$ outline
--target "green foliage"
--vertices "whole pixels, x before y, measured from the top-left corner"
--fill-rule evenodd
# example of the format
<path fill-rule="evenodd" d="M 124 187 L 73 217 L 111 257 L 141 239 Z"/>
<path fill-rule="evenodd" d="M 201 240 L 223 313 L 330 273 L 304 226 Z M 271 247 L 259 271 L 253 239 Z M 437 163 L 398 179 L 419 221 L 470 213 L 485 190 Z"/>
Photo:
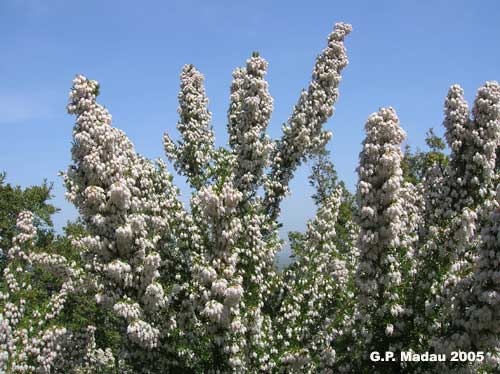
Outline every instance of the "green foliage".
<path fill-rule="evenodd" d="M 9 250 L 12 242 L 12 239 L 16 232 L 16 222 L 18 214 L 24 210 L 29 210 L 35 214 L 34 224 L 38 231 L 37 246 L 45 247 L 53 238 L 53 224 L 51 216 L 59 210 L 48 202 L 52 197 L 52 185 L 45 181 L 40 185 L 31 186 L 23 189 L 19 186 L 15 186 L 5 182 L 6 177 L 6 173 L 0 173 L 0 248 L 3 253 L 0 253 L 0 282 L 3 278 L 3 270 L 5 266 L 5 252 Z"/>
<path fill-rule="evenodd" d="M 330 152 L 324 148 L 320 153 L 317 154 L 311 169 L 311 175 L 308 177 L 310 186 L 315 189 L 312 199 L 318 208 L 322 206 L 328 197 L 332 195 L 337 187 L 340 186 L 342 190 L 341 201 L 338 217 L 335 225 L 336 239 L 336 246 L 340 253 L 347 254 L 352 246 L 351 224 L 356 213 L 356 206 L 355 197 L 346 187 L 343 181 L 339 181 L 333 162 L 330 159 Z M 301 256 L 304 245 L 304 234 L 296 231 L 288 232 L 288 237 L 290 245 L 291 254 L 290 258 L 294 259 Z"/>
<path fill-rule="evenodd" d="M 316 157 L 315 161 L 311 169 L 311 174 L 309 177 L 309 184 L 315 189 L 315 193 L 311 196 L 317 206 L 321 206 L 324 202 L 333 192 L 339 184 L 337 173 L 332 162 L 330 160 L 330 152 L 324 148 Z M 339 183 L 343 186 L 343 182 Z"/>
<path fill-rule="evenodd" d="M 9 265 L 4 254 L 13 246 L 12 240 L 17 231 L 16 224 L 17 216 L 21 211 L 28 210 L 34 213 L 34 223 L 37 230 L 37 238 L 34 251 L 61 255 L 78 266 L 83 267 L 81 255 L 72 244 L 72 238 L 84 236 L 86 232 L 83 222 L 79 219 L 74 222 L 68 222 L 60 236 L 55 233 L 53 227 L 52 215 L 59 210 L 50 203 L 52 186 L 45 181 L 41 184 L 24 188 L 5 183 L 5 173 L 1 173 L 0 178 L 0 247 L 4 253 L 0 257 L 0 291 L 6 291 L 6 285 L 3 278 L 3 270 L 8 265 L 12 268 L 23 265 L 17 259 Z M 120 330 L 125 328 L 122 321 L 108 311 L 104 310 L 98 306 L 93 296 L 82 289 L 82 293 L 70 295 L 61 315 L 52 323 L 64 326 L 73 331 L 84 331 L 90 324 L 96 327 L 95 335 L 97 347 L 111 348 L 116 355 L 124 343 Z M 26 269 L 19 281 L 23 281 L 30 285 L 30 289 L 24 290 L 16 296 L 24 298 L 27 302 L 27 310 L 21 327 L 31 318 L 34 311 L 43 312 L 46 308 L 48 302 L 53 293 L 61 287 L 61 279 L 37 267 Z"/>
<path fill-rule="evenodd" d="M 448 156 L 443 152 L 446 148 L 444 140 L 442 138 L 435 134 L 432 128 L 427 131 L 425 140 L 429 151 L 423 151 L 417 148 L 415 152 L 412 152 L 410 145 L 406 145 L 404 153 L 404 157 L 402 163 L 403 176 L 405 181 L 415 185 L 421 182 L 429 169 L 434 165 L 438 165 L 443 171 L 448 162 Z"/>

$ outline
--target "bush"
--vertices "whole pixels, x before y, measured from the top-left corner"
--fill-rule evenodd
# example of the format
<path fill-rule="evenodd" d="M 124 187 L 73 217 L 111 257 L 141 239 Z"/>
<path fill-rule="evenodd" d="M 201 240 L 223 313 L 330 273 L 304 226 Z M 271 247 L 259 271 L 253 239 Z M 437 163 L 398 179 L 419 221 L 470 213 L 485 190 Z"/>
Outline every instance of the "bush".
<path fill-rule="evenodd" d="M 164 136 L 164 149 L 176 172 L 186 177 L 192 191 L 189 207 L 184 207 L 165 163 L 140 157 L 124 133 L 111 125 L 111 114 L 97 102 L 100 84 L 79 74 L 74 80 L 67 111 L 76 116 L 72 153 L 73 162 L 64 175 L 68 199 L 79 209 L 82 225 L 70 226 L 66 236 L 41 248 L 34 241 L 37 232 L 30 212 L 21 212 L 4 273 L 1 296 L 0 367 L 8 372 L 200 373 L 204 372 L 353 373 L 495 372 L 499 369 L 500 269 L 497 153 L 500 140 L 500 85 L 490 81 L 480 88 L 470 114 L 460 86 L 452 85 L 445 102 L 445 138 L 451 154 L 444 155 L 444 142 L 431 131 L 428 137 L 429 152 L 401 152 L 405 135 L 394 108 L 383 108 L 369 116 L 365 126 L 366 136 L 359 159 L 357 193 L 353 197 L 339 181 L 324 147 L 332 135 L 322 127 L 332 114 L 343 69 L 348 63 L 344 42 L 352 27 L 339 23 L 328 37 L 328 45 L 317 58 L 309 88 L 301 93 L 279 141 L 266 136 L 273 105 L 265 78 L 267 62 L 255 52 L 233 75 L 228 116 L 229 148 L 215 148 L 202 75 L 190 64 L 182 69 L 179 99 L 179 142 Z M 278 234 L 281 204 L 297 166 L 315 157 L 310 183 L 316 188 L 317 213 L 304 233 L 290 233 L 294 261 L 279 272 L 274 260 L 283 243 Z M 417 362 L 398 359 L 409 352 L 447 355 L 447 362 Z M 484 352 L 483 360 L 451 361 L 453 351 Z M 375 362 L 371 352 L 393 352 L 397 361 Z M 35 296 L 29 282 L 40 273 Z"/>

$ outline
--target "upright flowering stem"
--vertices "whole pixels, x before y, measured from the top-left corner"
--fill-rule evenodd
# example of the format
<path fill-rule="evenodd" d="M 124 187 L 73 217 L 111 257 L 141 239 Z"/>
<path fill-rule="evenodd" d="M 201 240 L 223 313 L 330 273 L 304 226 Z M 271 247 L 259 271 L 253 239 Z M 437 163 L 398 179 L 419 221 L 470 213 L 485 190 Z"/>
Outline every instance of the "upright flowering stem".
<path fill-rule="evenodd" d="M 268 91 L 268 85 L 264 78 L 268 64 L 265 60 L 256 53 L 248 60 L 244 69 L 237 69 L 233 74 L 233 82 L 231 88 L 231 101 L 228 115 L 229 119 L 228 129 L 229 135 L 229 143 L 236 157 L 236 168 L 234 172 L 235 184 L 239 190 L 245 194 L 254 192 L 260 183 L 264 169 L 268 164 L 270 153 L 272 149 L 272 144 L 265 132 L 268 126 L 273 107 L 273 101 Z"/>
<path fill-rule="evenodd" d="M 73 82 L 68 111 L 76 116 L 72 153 L 74 164 L 69 169 L 65 177 L 68 191 L 67 196 L 79 210 L 85 222 L 90 235 L 75 242 L 83 251 L 90 269 L 96 276 L 98 290 L 97 299 L 102 306 L 110 308 L 127 322 L 126 334 L 132 347 L 127 355 L 132 356 L 156 349 L 175 326 L 170 318 L 162 318 L 162 312 L 167 305 L 167 295 L 160 277 L 163 261 L 172 255 L 165 244 L 174 240 L 176 227 L 183 221 L 182 207 L 176 196 L 177 192 L 171 182 L 171 177 L 161 162 L 156 165 L 136 154 L 133 146 L 123 132 L 111 126 L 111 117 L 107 110 L 96 102 L 99 87 L 98 83 L 78 75 Z"/>
<path fill-rule="evenodd" d="M 212 158 L 214 143 L 214 135 L 210 125 L 211 115 L 207 107 L 208 101 L 203 83 L 204 77 L 194 66 L 189 64 L 182 68 L 178 111 L 180 118 L 177 127 L 181 135 L 181 139 L 177 145 L 173 142 L 167 134 L 164 135 L 164 145 L 165 151 L 170 160 L 174 160 L 174 165 L 177 172 L 187 177 L 192 187 L 198 188 L 205 184 L 207 168 Z"/>
<path fill-rule="evenodd" d="M 444 105 L 444 116 L 443 125 L 445 129 L 445 137 L 450 149 L 449 162 L 444 170 L 435 165 L 427 172 L 423 183 L 425 207 L 425 231 L 421 237 L 420 248 L 418 252 L 417 286 L 414 291 L 414 303 L 416 315 L 415 323 L 425 329 L 430 326 L 425 310 L 429 304 L 428 297 L 429 292 L 440 284 L 452 261 L 452 257 L 457 258 L 457 243 L 454 229 L 459 229 L 462 225 L 461 213 L 466 204 L 463 197 L 467 195 L 467 190 L 463 188 L 468 160 L 466 156 L 469 140 L 470 117 L 468 105 L 464 98 L 464 91 L 458 84 L 450 86 Z M 470 238 L 462 236 L 465 241 Z"/>
<path fill-rule="evenodd" d="M 261 199 L 255 196 L 257 189 L 262 185 L 263 173 L 268 164 L 273 145 L 266 133 L 273 107 L 273 101 L 268 91 L 268 85 L 264 78 L 268 63 L 256 53 L 247 61 L 246 68 L 239 68 L 235 70 L 231 87 L 231 96 L 228 120 L 229 143 L 234 157 L 234 166 L 232 172 L 235 187 L 243 194 L 239 210 L 240 221 L 242 225 L 242 231 L 247 234 L 238 242 L 239 262 L 238 276 L 241 276 L 245 292 L 244 299 L 246 307 L 241 316 L 242 320 L 247 327 L 247 341 L 245 350 L 252 353 L 247 356 L 247 370 L 271 370 L 269 331 L 271 323 L 269 317 L 263 311 L 274 274 L 274 257 L 279 248 L 275 223 L 268 220 L 262 209 Z"/>
<path fill-rule="evenodd" d="M 344 37 L 351 32 L 351 24 L 338 23 L 328 38 L 328 45 L 317 58 L 313 72 L 311 82 L 307 91 L 303 91 L 288 121 L 283 127 L 283 136 L 276 144 L 272 157 L 273 162 L 265 187 L 266 191 L 265 206 L 268 213 L 274 220 L 279 214 L 279 206 L 281 201 L 288 192 L 288 185 L 297 167 L 312 154 L 321 149 L 330 138 L 332 133 L 323 130 L 323 126 L 333 113 L 333 105 L 336 101 L 338 96 L 338 88 L 341 78 L 341 72 L 348 63 L 344 42 Z"/>
<path fill-rule="evenodd" d="M 405 226 L 401 163 L 403 157 L 400 146 L 405 137 L 405 132 L 399 127 L 399 120 L 393 108 L 383 108 L 369 117 L 365 126 L 366 136 L 360 156 L 360 164 L 358 168 L 359 179 L 357 192 L 360 230 L 358 242 L 359 260 L 356 276 L 356 283 L 359 290 L 358 299 L 362 335 L 367 353 L 374 347 L 387 349 L 395 349 L 389 345 L 393 337 L 402 335 L 403 326 L 398 322 L 403 312 L 401 291 L 403 280 L 403 268 L 407 258 L 407 248 L 402 240 L 405 236 Z"/>

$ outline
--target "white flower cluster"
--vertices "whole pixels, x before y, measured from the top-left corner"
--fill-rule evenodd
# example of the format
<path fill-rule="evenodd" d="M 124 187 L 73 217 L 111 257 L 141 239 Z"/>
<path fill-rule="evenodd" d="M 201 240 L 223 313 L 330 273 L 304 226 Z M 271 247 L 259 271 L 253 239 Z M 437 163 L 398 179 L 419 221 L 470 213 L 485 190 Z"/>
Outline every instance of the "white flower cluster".
<path fill-rule="evenodd" d="M 146 322 L 141 320 L 137 320 L 128 325 L 127 329 L 127 333 L 131 340 L 135 343 L 141 346 L 151 349 L 156 347 L 160 343 L 158 342 L 160 333 L 158 329 Z"/>

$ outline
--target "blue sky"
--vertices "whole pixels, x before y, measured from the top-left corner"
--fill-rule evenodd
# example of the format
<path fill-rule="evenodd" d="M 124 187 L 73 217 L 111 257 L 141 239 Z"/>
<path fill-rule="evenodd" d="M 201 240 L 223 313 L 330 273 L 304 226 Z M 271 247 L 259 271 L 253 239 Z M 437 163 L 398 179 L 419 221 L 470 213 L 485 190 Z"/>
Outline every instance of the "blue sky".
<path fill-rule="evenodd" d="M 73 118 L 66 114 L 65 106 L 73 75 L 82 73 L 101 82 L 101 102 L 111 110 L 115 125 L 127 133 L 140 153 L 152 158 L 163 157 L 162 134 L 166 131 L 176 136 L 178 78 L 182 65 L 191 62 L 204 74 L 218 145 L 226 144 L 227 138 L 225 131 L 226 115 L 232 71 L 256 50 L 269 62 L 268 82 L 276 103 L 269 134 L 279 137 L 281 124 L 288 117 L 301 89 L 307 86 L 315 57 L 325 47 L 325 39 L 336 21 L 351 22 L 353 30 L 346 43 L 350 64 L 344 72 L 335 114 L 326 126 L 335 133 L 329 147 L 339 174 L 353 190 L 356 182 L 355 171 L 366 118 L 381 106 L 393 106 L 397 111 L 411 146 L 423 146 L 426 128 L 433 127 L 441 134 L 443 100 L 449 86 L 457 82 L 465 88 L 467 100 L 472 100 L 478 87 L 488 80 L 500 80 L 500 3 L 496 1 L 259 1 L 126 1 L 0 0 L 0 169 L 8 172 L 8 181 L 25 186 L 39 183 L 45 178 L 55 183 L 55 204 L 63 209 L 55 219 L 58 228 L 77 213 L 64 199 L 64 189 L 56 173 L 69 165 Z M 307 167 L 302 167 L 292 185 L 293 196 L 285 201 L 283 219 L 286 229 L 302 229 L 306 219 L 315 213 L 310 198 L 311 191 L 306 185 Z"/>

